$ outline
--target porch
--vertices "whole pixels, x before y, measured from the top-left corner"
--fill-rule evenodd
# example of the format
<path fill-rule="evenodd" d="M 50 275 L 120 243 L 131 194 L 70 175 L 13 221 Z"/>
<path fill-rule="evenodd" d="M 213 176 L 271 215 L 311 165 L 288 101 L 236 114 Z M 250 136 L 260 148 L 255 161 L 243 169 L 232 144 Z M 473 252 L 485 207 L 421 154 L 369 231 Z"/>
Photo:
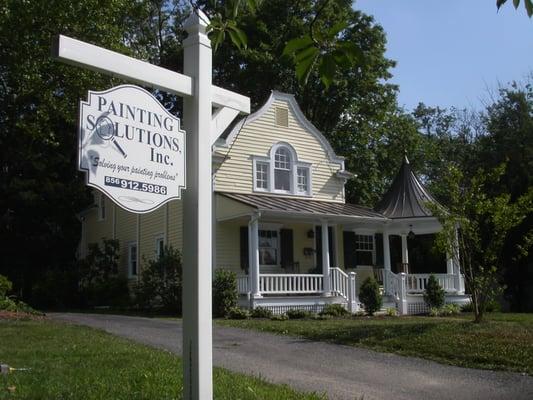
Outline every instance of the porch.
<path fill-rule="evenodd" d="M 459 267 L 449 255 L 428 263 L 426 254 L 411 236 L 426 240 L 428 235 L 440 230 L 440 226 L 434 218 L 404 221 L 387 219 L 371 210 L 338 203 L 329 203 L 307 200 L 279 199 L 268 196 L 246 195 L 226 195 L 217 204 L 218 241 L 226 244 L 220 253 L 232 247 L 229 243 L 240 241 L 239 254 L 234 254 L 233 259 L 239 259 L 241 271 L 238 275 L 238 291 L 241 296 L 241 305 L 252 308 L 267 307 L 276 312 L 283 312 L 290 308 L 298 308 L 318 312 L 327 304 L 340 303 L 353 313 L 361 308 L 358 297 L 360 285 L 369 276 L 374 276 L 381 286 L 384 299 L 384 308 L 396 308 L 400 314 L 419 313 L 424 306 L 422 296 L 431 273 L 435 275 L 450 302 L 463 302 L 469 299 L 464 294 L 464 280 Z M 219 257 L 217 265 L 226 269 L 231 259 Z M 310 212 L 314 207 L 320 207 L 319 211 Z M 413 261 L 409 263 L 410 255 Z"/>

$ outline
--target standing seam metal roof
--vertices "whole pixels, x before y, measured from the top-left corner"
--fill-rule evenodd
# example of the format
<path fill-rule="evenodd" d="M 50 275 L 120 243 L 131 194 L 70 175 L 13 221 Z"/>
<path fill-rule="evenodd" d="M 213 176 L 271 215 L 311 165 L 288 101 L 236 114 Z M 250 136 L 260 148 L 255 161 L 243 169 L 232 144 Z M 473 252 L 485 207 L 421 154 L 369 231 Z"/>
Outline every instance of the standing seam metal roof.
<path fill-rule="evenodd" d="M 229 198 L 251 206 L 256 208 L 260 211 L 285 212 L 292 212 L 296 214 L 316 214 L 317 216 L 326 215 L 333 216 L 356 217 L 386 219 L 384 216 L 368 208 L 351 204 L 329 202 L 313 200 L 289 198 L 275 196 L 217 192 L 219 194 Z"/>
<path fill-rule="evenodd" d="M 440 205 L 430 193 L 422 184 L 412 170 L 408 159 L 405 157 L 401 167 L 391 186 L 373 210 L 380 213 L 391 219 L 402 218 L 427 217 L 433 216 L 432 212 L 427 208 L 426 203 L 431 203 Z"/>

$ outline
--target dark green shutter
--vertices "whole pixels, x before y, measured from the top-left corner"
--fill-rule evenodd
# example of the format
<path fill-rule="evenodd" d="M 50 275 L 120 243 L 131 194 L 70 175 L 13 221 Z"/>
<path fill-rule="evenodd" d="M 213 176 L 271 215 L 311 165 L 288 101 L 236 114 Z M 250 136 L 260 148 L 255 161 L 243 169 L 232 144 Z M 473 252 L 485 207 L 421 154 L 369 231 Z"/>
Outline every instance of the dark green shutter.
<path fill-rule="evenodd" d="M 343 234 L 344 256 L 344 268 L 355 268 L 357 264 L 356 261 L 355 237 L 355 232 L 344 231 Z"/>
<path fill-rule="evenodd" d="M 290 229 L 280 229 L 280 240 L 281 262 L 281 267 L 289 267 L 293 265 L 294 261 L 293 231 Z"/>
<path fill-rule="evenodd" d="M 240 261 L 241 269 L 242 269 L 246 272 L 248 272 L 249 264 L 249 258 L 248 235 L 248 228 L 249 227 L 245 226 L 244 227 L 240 227 Z"/>
<path fill-rule="evenodd" d="M 378 233 L 376 234 L 375 235 L 375 243 L 376 249 L 375 247 L 376 257 L 376 265 L 382 268 L 383 268 L 384 263 L 383 246 L 383 234 L 379 233 Z"/>

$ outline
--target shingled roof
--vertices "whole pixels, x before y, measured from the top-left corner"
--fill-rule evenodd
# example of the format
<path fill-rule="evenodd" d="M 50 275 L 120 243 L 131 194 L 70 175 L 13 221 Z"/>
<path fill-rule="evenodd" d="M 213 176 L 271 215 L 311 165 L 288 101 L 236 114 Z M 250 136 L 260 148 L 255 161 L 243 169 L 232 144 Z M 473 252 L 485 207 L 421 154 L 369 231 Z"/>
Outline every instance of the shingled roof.
<path fill-rule="evenodd" d="M 376 211 L 391 219 L 402 218 L 428 217 L 432 217 L 432 212 L 427 208 L 426 203 L 430 203 L 439 204 L 424 186 L 413 172 L 406 155 L 400 169 L 389 189 L 378 203 L 374 209 Z"/>

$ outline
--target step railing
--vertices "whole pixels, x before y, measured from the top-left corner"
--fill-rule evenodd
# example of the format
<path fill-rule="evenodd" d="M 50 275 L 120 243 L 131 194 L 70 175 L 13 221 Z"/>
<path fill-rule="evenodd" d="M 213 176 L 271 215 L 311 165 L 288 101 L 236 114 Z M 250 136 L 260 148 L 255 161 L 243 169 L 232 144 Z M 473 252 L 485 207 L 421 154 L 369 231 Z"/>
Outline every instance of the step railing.
<path fill-rule="evenodd" d="M 332 294 L 340 296 L 346 300 L 348 311 L 352 313 L 356 312 L 359 308 L 359 301 L 356 292 L 356 273 L 352 272 L 348 274 L 339 268 L 330 268 L 330 274 L 331 290 Z"/>
<path fill-rule="evenodd" d="M 260 274 L 259 285 L 260 294 L 306 294 L 319 293 L 323 292 L 323 274 Z"/>
<path fill-rule="evenodd" d="M 348 301 L 349 281 L 349 276 L 343 271 L 339 268 L 330 268 L 331 286 L 331 292 L 344 298 Z"/>
<path fill-rule="evenodd" d="M 373 270 L 375 279 L 378 283 L 383 284 L 384 282 L 384 269 L 382 268 L 374 268 Z"/>
<path fill-rule="evenodd" d="M 392 296 L 395 300 L 399 300 L 401 296 L 401 279 L 399 275 L 395 274 L 391 270 L 383 269 L 384 286 L 385 294 Z"/>

